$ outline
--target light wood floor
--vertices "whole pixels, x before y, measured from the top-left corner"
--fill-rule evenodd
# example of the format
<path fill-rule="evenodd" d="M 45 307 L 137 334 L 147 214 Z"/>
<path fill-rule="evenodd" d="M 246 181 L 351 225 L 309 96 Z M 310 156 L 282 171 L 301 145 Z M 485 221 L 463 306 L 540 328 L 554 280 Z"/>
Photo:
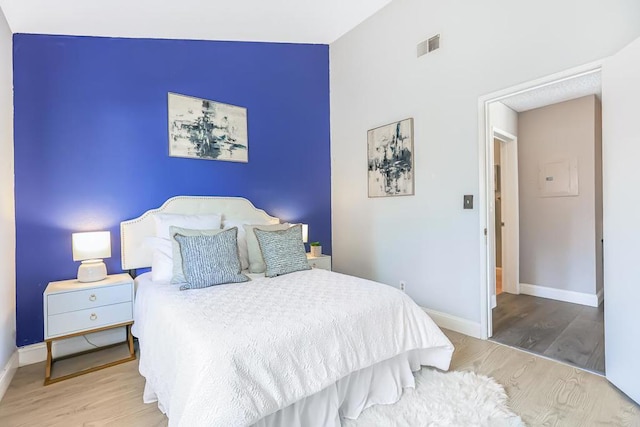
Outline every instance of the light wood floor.
<path fill-rule="evenodd" d="M 456 347 L 452 363 L 453 370 L 470 370 L 493 377 L 506 387 L 512 409 L 530 426 L 640 426 L 640 408 L 599 376 L 492 342 L 475 339 L 450 331 L 445 331 Z M 154 404 L 142 404 L 144 381 L 137 371 L 137 361 L 128 363 L 45 387 L 42 386 L 44 363 L 21 367 L 0 405 L 0 426 L 165 426 L 167 421 Z"/>
<path fill-rule="evenodd" d="M 517 347 L 583 368 L 603 373 L 605 369 L 604 348 L 604 304 L 597 308 L 525 295 L 517 295 L 503 293 L 497 296 L 497 306 L 493 311 L 493 340 L 508 345 Z"/>

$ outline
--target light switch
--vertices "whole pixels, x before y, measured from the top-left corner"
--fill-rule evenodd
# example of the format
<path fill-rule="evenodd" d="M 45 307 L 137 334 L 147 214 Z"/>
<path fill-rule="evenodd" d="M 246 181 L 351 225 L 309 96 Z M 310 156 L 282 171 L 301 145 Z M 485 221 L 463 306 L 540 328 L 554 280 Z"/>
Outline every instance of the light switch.
<path fill-rule="evenodd" d="M 466 209 L 473 209 L 473 195 L 464 195 L 463 198 L 463 208 Z"/>

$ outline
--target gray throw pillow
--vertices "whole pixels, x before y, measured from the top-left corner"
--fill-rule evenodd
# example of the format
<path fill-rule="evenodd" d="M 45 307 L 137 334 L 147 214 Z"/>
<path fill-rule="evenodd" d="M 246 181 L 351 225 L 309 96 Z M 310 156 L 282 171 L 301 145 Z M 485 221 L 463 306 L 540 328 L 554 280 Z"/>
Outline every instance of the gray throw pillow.
<path fill-rule="evenodd" d="M 213 236 L 207 235 L 191 236 L 175 235 L 175 239 L 179 243 L 186 283 L 180 287 L 180 290 L 203 288 L 220 284 L 245 282 L 250 279 L 241 272 L 241 265 L 238 257 L 237 242 L 237 227 L 223 231 Z"/>
<path fill-rule="evenodd" d="M 274 277 L 292 272 L 311 269 L 307 260 L 304 244 L 302 240 L 302 228 L 299 224 L 286 230 L 276 231 L 267 231 L 256 228 L 254 232 L 260 246 L 266 267 L 265 277 Z"/>
<path fill-rule="evenodd" d="M 169 226 L 169 232 L 172 248 L 172 252 L 173 266 L 171 282 L 173 284 L 181 284 L 186 282 L 186 279 L 184 275 L 182 258 L 180 250 L 180 245 L 174 237 L 177 233 L 184 236 L 215 235 L 223 231 L 222 229 L 198 230 L 184 228 L 173 226 Z"/>
<path fill-rule="evenodd" d="M 246 241 L 247 245 L 249 262 L 249 271 L 252 273 L 264 273 L 266 268 L 261 249 L 257 240 L 254 230 L 256 229 L 272 231 L 279 230 L 285 230 L 289 228 L 291 224 L 285 223 L 283 224 L 261 225 L 244 225 Z"/>

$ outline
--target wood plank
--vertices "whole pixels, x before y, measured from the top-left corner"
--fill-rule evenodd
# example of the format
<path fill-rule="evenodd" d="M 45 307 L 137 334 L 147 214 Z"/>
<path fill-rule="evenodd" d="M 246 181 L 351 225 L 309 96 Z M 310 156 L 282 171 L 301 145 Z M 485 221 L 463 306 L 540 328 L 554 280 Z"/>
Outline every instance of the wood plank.
<path fill-rule="evenodd" d="M 529 313 L 534 311 L 542 302 L 537 298 L 524 295 L 516 295 L 504 292 L 497 296 L 497 306 L 492 312 L 494 336 L 506 327 L 526 317 Z"/>
<path fill-rule="evenodd" d="M 39 425 L 67 427 L 73 425 L 136 425 L 167 426 L 167 419 L 158 409 L 156 404 L 145 405 L 142 401 L 142 394 L 144 387 L 144 378 L 137 373 L 138 363 L 134 362 L 123 364 L 47 386 L 42 385 L 44 362 L 19 368 L 17 373 L 0 405 L 0 426 L 32 426 Z M 128 418 L 141 421 L 136 424 L 129 423 Z"/>
<path fill-rule="evenodd" d="M 533 426 L 584 426 L 606 425 L 619 426 L 640 426 L 640 407 L 609 383 L 604 377 L 530 354 L 523 351 L 488 341 L 483 341 L 450 331 L 445 332 L 456 348 L 451 369 L 460 370 L 469 370 L 493 377 L 504 386 L 510 399 L 510 407 L 522 417 L 527 424 Z"/>
<path fill-rule="evenodd" d="M 527 425 L 572 426 L 612 425 L 617 426 L 640 426 L 640 408 L 609 383 L 603 377 L 489 341 L 483 341 L 450 331 L 444 331 L 456 347 L 451 366 L 453 370 L 472 371 L 493 377 L 506 388 L 512 409 L 522 416 Z M 19 368 L 4 398 L 0 403 L 0 425 L 9 427 L 42 425 L 67 427 L 73 425 L 110 426 L 166 426 L 168 421 L 155 404 L 144 404 L 141 399 L 145 380 L 138 374 L 138 362 L 124 364 L 45 387 L 41 384 L 45 362 Z"/>
<path fill-rule="evenodd" d="M 504 293 L 498 296 L 498 305 L 493 311 L 494 334 L 491 339 L 500 343 L 520 348 L 576 365 L 585 369 L 604 372 L 604 305 L 596 308 L 525 295 L 515 295 Z"/>
<path fill-rule="evenodd" d="M 514 315 L 510 317 L 508 321 L 499 322 L 499 329 L 494 328 L 493 339 L 499 342 L 532 351 L 542 354 L 581 311 L 582 307 L 574 304 L 561 303 L 556 301 L 528 296 L 519 295 L 515 303 L 508 309 L 513 311 Z M 521 304 L 521 300 L 526 301 Z"/>
<path fill-rule="evenodd" d="M 604 344 L 604 325 L 600 322 L 576 318 L 569 325 L 548 348 L 543 354 L 557 360 L 562 361 L 599 372 L 604 374 L 604 357 L 600 357 L 599 353 L 603 354 Z"/>

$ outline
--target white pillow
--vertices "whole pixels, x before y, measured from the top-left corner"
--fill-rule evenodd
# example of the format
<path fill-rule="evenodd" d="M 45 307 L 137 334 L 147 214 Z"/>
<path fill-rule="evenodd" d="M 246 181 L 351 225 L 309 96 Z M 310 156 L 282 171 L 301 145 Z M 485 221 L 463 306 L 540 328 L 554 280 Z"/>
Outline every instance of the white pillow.
<path fill-rule="evenodd" d="M 208 230 L 221 228 L 221 214 L 215 214 L 191 215 L 169 214 L 153 214 L 155 225 L 156 237 L 166 239 L 170 239 L 169 227 L 174 226 L 189 229 L 194 229 L 201 230 L 206 229 Z"/>
<path fill-rule="evenodd" d="M 264 261 L 260 247 L 256 236 L 253 230 L 256 228 L 267 231 L 276 231 L 288 229 L 291 225 L 287 223 L 282 224 L 264 225 L 243 225 L 246 234 L 245 236 L 247 244 L 249 263 L 249 271 L 252 273 L 264 273 L 266 269 L 266 265 Z"/>
<path fill-rule="evenodd" d="M 264 221 L 257 220 L 237 219 L 225 219 L 222 224 L 224 229 L 228 229 L 234 227 L 238 227 L 238 233 L 237 238 L 239 258 L 242 266 L 242 270 L 247 270 L 249 267 L 249 256 L 247 244 L 245 225 L 260 225 L 279 224 L 279 219 L 262 220 Z"/>
<path fill-rule="evenodd" d="M 173 258 L 171 241 L 169 239 L 165 239 L 150 237 L 145 239 L 145 244 L 153 249 L 152 261 L 152 269 L 151 271 L 152 281 L 169 282 L 171 281 L 173 274 Z"/>

